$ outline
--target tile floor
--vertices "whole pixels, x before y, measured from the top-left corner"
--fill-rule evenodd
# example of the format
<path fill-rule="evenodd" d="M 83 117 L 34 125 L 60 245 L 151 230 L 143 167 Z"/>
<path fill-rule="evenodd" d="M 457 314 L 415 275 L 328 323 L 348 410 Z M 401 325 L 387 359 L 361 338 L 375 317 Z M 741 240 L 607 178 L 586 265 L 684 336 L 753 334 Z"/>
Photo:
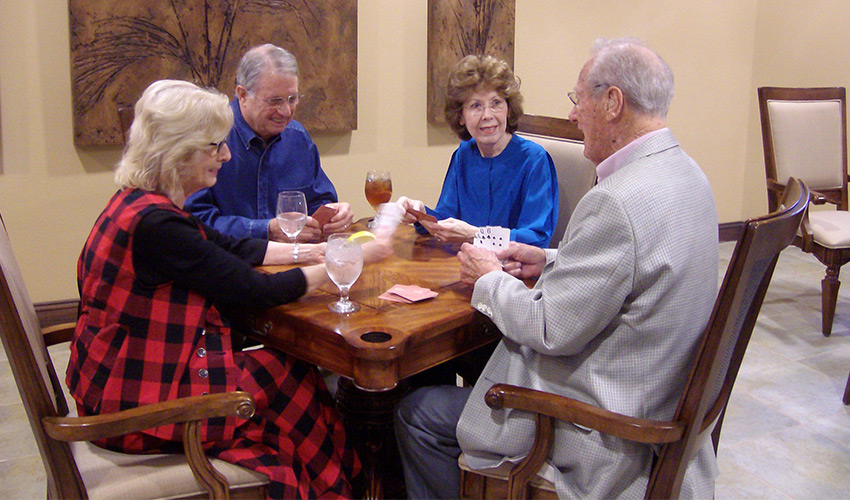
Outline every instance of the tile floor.
<path fill-rule="evenodd" d="M 782 254 L 734 390 L 723 429 L 719 452 L 720 475 L 717 480 L 716 499 L 831 499 L 850 498 L 850 406 L 843 406 L 841 399 L 850 367 L 850 277 L 842 289 L 832 336 L 827 339 L 820 334 L 820 283 L 824 269 L 814 258 L 789 247 Z M 5 356 L 0 351 L 0 499 L 35 499 L 45 497 L 44 471 Z M 721 279 L 733 247 L 733 243 L 722 243 L 721 248 Z M 67 366 L 67 347 L 51 351 L 56 366 Z"/>

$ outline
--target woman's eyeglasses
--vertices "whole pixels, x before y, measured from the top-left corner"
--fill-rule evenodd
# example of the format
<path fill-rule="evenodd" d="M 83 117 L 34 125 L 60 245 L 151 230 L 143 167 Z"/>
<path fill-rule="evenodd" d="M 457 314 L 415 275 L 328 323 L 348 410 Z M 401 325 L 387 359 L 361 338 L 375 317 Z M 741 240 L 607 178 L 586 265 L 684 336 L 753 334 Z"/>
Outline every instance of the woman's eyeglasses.
<path fill-rule="evenodd" d="M 489 108 L 493 114 L 497 114 L 503 112 L 507 107 L 506 101 L 499 99 L 494 99 L 487 104 L 479 101 L 474 101 L 464 106 L 464 109 L 471 114 L 476 116 L 483 114 L 485 108 Z"/>
<path fill-rule="evenodd" d="M 217 143 L 209 143 L 209 145 L 215 148 L 214 150 L 214 154 L 217 154 L 216 155 L 220 153 L 222 148 L 227 144 L 226 139 L 223 140 Z"/>

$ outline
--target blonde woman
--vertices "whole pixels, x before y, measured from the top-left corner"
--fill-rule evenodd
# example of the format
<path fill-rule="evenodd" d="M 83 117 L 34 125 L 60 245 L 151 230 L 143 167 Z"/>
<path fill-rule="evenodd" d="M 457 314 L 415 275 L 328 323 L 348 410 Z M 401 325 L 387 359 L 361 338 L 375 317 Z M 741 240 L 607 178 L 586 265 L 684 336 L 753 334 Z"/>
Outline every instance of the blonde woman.
<path fill-rule="evenodd" d="M 188 195 L 215 184 L 220 165 L 231 157 L 225 138 L 234 120 L 226 96 L 182 81 L 165 80 L 152 83 L 137 102 L 128 144 L 114 176 L 120 187 L 96 222 L 83 249 L 77 268 L 81 305 L 66 380 L 81 415 L 103 414 L 179 397 L 240 390 L 251 392 L 258 404 L 252 420 L 216 419 L 204 424 L 203 437 L 209 455 L 267 474 L 271 478 L 270 498 L 350 498 L 350 480 L 360 466 L 317 368 L 267 348 L 240 352 L 234 349 L 228 321 L 219 313 L 222 306 L 262 308 L 292 301 L 328 280 L 323 261 L 324 244 L 301 246 L 298 262 L 313 264 L 277 274 L 262 274 L 251 266 L 293 262 L 292 246 L 266 240 L 236 239 L 220 234 L 182 209 Z M 104 447 L 125 452 L 166 452 L 182 450 L 180 426 L 167 426 L 98 442 Z M 382 239 L 363 248 L 367 261 L 389 256 L 392 247 Z"/>

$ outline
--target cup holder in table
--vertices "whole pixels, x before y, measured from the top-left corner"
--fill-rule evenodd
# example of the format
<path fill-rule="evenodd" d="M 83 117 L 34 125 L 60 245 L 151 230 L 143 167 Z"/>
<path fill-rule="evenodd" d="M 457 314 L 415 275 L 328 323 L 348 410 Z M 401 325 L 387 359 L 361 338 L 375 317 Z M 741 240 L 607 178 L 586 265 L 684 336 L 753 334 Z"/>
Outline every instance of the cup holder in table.
<path fill-rule="evenodd" d="M 345 335 L 350 346 L 360 352 L 359 356 L 370 358 L 378 358 L 386 356 L 387 351 L 396 351 L 408 342 L 406 336 L 402 331 L 393 328 L 379 327 L 380 329 L 373 327 L 363 327 L 349 332 Z"/>
<path fill-rule="evenodd" d="M 359 338 L 363 341 L 369 343 L 377 344 L 384 343 L 390 341 L 393 337 L 392 335 L 386 332 L 378 331 L 370 331 L 360 334 Z"/>

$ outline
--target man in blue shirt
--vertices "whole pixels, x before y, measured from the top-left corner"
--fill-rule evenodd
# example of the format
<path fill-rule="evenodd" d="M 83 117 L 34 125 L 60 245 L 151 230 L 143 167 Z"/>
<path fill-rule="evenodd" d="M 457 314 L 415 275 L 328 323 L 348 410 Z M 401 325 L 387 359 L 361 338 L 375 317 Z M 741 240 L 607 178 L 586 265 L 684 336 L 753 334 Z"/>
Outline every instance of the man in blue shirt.
<path fill-rule="evenodd" d="M 305 193 L 309 214 L 313 214 L 320 206 L 327 205 L 336 212 L 324 226 L 310 216 L 297 241 L 318 241 L 324 235 L 342 231 L 350 225 L 353 218 L 349 203 L 339 202 L 335 188 L 321 167 L 317 147 L 303 126 L 292 118 L 299 101 L 297 61 L 291 53 L 270 43 L 251 48 L 242 58 L 236 74 L 236 98 L 231 103 L 234 115 L 234 125 L 226 140 L 232 155 L 231 160 L 222 166 L 215 186 L 197 193 L 187 200 L 185 208 L 218 231 L 238 237 L 249 237 L 283 241 L 289 241 L 276 222 L 276 205 L 278 192 L 285 190 L 298 190 Z"/>

